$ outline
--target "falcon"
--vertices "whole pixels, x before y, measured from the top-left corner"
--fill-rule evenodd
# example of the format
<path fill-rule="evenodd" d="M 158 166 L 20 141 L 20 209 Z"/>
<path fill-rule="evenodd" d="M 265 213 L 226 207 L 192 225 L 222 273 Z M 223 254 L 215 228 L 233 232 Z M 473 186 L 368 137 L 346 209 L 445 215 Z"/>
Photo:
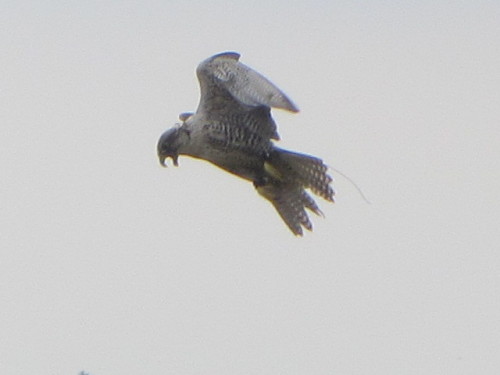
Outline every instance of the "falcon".
<path fill-rule="evenodd" d="M 240 55 L 235 52 L 225 52 L 213 56 L 201 62 L 196 71 L 200 87 L 200 101 L 195 113 L 182 113 L 178 116 L 182 123 L 164 132 L 158 141 L 157 150 L 160 163 L 166 167 L 166 159 L 170 158 L 177 167 L 179 154 L 205 160 L 226 171 L 252 182 L 257 192 L 271 203 L 291 231 L 297 236 L 303 236 L 303 229 L 312 230 L 312 225 L 306 210 L 322 216 L 322 212 L 306 189 L 328 201 L 334 202 L 334 191 L 331 185 L 332 179 L 327 172 L 328 168 L 320 158 L 278 148 L 272 140 L 279 141 L 276 124 L 271 115 L 271 107 L 298 113 L 298 107 L 278 88 L 262 75 L 239 61 Z"/>

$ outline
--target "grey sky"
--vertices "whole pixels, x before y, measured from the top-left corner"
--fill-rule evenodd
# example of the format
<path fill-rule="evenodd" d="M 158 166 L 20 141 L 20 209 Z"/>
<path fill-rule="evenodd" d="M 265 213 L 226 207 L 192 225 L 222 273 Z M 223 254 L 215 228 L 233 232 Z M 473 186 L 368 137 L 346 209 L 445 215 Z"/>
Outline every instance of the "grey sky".
<path fill-rule="evenodd" d="M 76 374 L 83 369 L 93 375 L 171 374 L 495 374 L 500 366 L 499 235 L 500 5 L 495 1 L 350 2 L 315 1 L 211 2 L 161 1 L 5 1 L 0 6 L 0 121 L 3 130 L 0 139 L 0 227 L 0 374 Z M 199 94 L 194 69 L 203 58 L 228 49 L 240 52 L 242 61 L 275 82 L 302 110 L 297 114 L 274 111 L 284 148 L 315 154 L 356 180 L 373 203 L 367 206 L 347 181 L 336 174 L 337 204 L 319 201 L 326 218 L 313 217 L 315 231 L 294 239 L 271 206 L 248 183 L 203 162 L 180 157 L 180 168 L 160 168 L 155 153 L 158 136 L 177 121 L 178 113 L 196 109 Z"/>

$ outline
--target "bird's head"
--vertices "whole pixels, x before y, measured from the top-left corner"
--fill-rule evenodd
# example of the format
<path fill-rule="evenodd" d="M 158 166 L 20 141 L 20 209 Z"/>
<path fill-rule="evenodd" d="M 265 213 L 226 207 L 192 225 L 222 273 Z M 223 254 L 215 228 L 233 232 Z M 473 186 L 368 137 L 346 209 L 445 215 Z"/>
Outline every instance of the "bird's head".
<path fill-rule="evenodd" d="M 165 162 L 168 157 L 171 157 L 175 166 L 178 166 L 179 149 L 189 141 L 189 131 L 181 126 L 182 127 L 175 127 L 164 132 L 161 136 L 158 142 L 157 150 L 160 163 L 162 166 L 167 167 Z"/>

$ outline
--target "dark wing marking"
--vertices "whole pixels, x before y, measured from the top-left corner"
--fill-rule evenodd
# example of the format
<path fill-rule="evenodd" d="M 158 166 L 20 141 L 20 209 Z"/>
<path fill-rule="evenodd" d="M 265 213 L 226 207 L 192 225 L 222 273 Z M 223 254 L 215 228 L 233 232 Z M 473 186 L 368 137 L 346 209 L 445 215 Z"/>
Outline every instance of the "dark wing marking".
<path fill-rule="evenodd" d="M 235 150 L 264 158 L 268 156 L 271 151 L 273 146 L 269 139 L 263 137 L 244 126 L 233 126 L 231 122 L 213 122 L 203 125 L 204 131 L 208 142 L 214 147 L 220 150 L 227 151 L 231 151 Z"/>

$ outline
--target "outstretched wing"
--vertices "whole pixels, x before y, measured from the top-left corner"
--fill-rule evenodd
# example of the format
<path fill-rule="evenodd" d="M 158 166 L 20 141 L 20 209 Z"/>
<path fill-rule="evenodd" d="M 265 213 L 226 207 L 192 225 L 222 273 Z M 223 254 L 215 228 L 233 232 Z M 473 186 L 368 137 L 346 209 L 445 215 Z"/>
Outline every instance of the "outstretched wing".
<path fill-rule="evenodd" d="M 272 83 L 260 74 L 249 67 L 239 62 L 240 54 L 233 52 L 225 52 L 211 57 L 205 60 L 198 66 L 197 71 L 198 78 L 201 86 L 201 95 L 200 106 L 207 106 L 206 100 L 215 95 L 220 94 L 220 91 L 225 91 L 236 101 L 244 105 L 252 107 L 264 106 L 283 109 L 294 112 L 298 112 L 296 105 L 278 88 Z M 211 110 L 211 108 L 202 108 L 206 110 Z M 218 89 L 214 88 L 215 85 Z"/>
<path fill-rule="evenodd" d="M 233 52 L 226 52 L 211 57 L 200 63 L 197 69 L 197 75 L 199 80 L 201 95 L 197 113 L 203 114 L 209 118 L 218 119 L 222 117 L 226 119 L 231 118 L 233 123 L 252 127 L 252 130 L 263 137 L 279 139 L 276 130 L 276 125 L 270 115 L 270 108 L 279 108 L 294 112 L 298 111 L 296 105 L 276 86 L 260 74 L 247 66 L 239 62 L 240 54 Z"/>

